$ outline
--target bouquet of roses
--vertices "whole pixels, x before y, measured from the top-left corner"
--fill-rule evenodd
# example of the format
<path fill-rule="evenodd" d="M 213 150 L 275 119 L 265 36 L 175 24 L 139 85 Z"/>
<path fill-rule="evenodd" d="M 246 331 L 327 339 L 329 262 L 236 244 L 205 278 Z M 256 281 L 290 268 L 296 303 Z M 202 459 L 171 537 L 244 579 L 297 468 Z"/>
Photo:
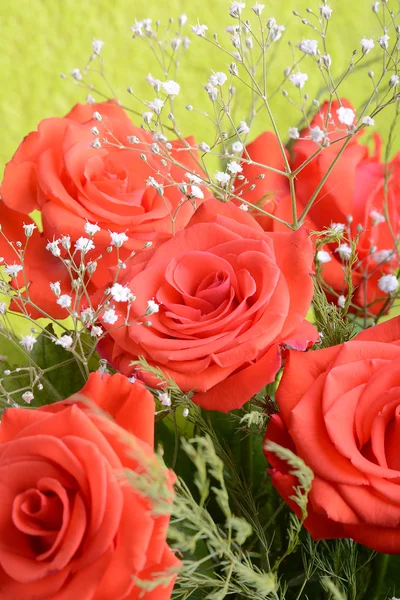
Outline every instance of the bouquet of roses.
<path fill-rule="evenodd" d="M 122 104 L 107 78 L 100 40 L 94 40 L 87 64 L 72 70 L 70 80 L 88 96 L 64 117 L 45 118 L 22 142 L 5 169 L 0 202 L 0 408 L 0 600 L 168 600 L 212 600 L 389 599 L 400 593 L 398 558 L 400 548 L 400 317 L 396 317 L 400 270 L 400 154 L 396 154 L 400 93 L 400 9 L 396 0 L 372 3 L 377 29 L 357 41 L 345 72 L 337 73 L 329 51 L 328 27 L 335 14 L 325 0 L 293 18 L 303 22 L 305 37 L 290 43 L 292 61 L 278 81 L 269 74 L 278 48 L 288 33 L 259 3 L 247 8 L 243 1 L 227 5 L 228 33 L 222 42 L 201 22 L 190 26 L 184 14 L 164 26 L 147 18 L 132 25 L 133 43 L 148 47 L 158 64 L 159 78 L 147 75 L 151 99 L 142 100 L 128 87 L 129 102 Z M 225 57 L 226 70 L 209 72 L 200 88 L 209 100 L 209 115 L 187 103 L 186 110 L 206 123 L 207 142 L 182 136 L 176 104 L 182 96 L 178 67 L 191 44 L 210 44 Z M 358 107 L 342 96 L 342 84 L 357 71 L 365 78 L 365 101 Z M 284 132 L 274 114 L 275 102 L 284 103 L 294 125 Z M 321 80 L 316 98 L 306 92 L 310 73 Z"/>

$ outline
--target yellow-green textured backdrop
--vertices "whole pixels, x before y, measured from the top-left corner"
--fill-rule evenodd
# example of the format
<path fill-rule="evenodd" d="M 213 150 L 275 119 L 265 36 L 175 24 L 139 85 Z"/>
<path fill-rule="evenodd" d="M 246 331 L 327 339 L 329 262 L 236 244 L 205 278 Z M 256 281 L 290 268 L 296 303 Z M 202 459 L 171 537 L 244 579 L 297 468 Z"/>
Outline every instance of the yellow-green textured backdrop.
<path fill-rule="evenodd" d="M 0 88 L 1 92 L 0 117 L 0 173 L 22 139 L 44 117 L 64 115 L 76 101 L 84 101 L 87 93 L 59 77 L 60 72 L 68 73 L 75 67 L 83 66 L 89 54 L 93 37 L 105 41 L 103 52 L 107 73 L 123 102 L 132 102 L 125 91 L 130 84 L 142 98 L 152 99 L 152 93 L 144 78 L 149 70 L 158 75 L 155 62 L 141 40 L 131 40 L 130 27 L 134 20 L 149 17 L 160 20 L 166 24 L 170 16 L 176 17 L 184 11 L 188 16 L 187 30 L 192 38 L 189 25 L 200 21 L 208 24 L 210 33 L 217 31 L 221 41 L 229 41 L 223 29 L 234 22 L 228 15 L 229 0 L 62 0 L 0 0 Z M 204 121 L 183 109 L 187 102 L 205 110 L 210 106 L 207 96 L 200 84 L 206 81 L 211 69 L 226 69 L 227 58 L 221 53 L 216 53 L 209 44 L 196 38 L 183 62 L 179 80 L 183 88 L 177 104 L 183 133 L 195 133 L 198 137 L 204 134 Z M 369 0 L 332 0 L 330 4 L 334 11 L 328 39 L 329 50 L 333 58 L 333 72 L 339 74 L 348 62 L 352 51 L 359 46 L 359 40 L 364 36 L 377 38 L 380 30 Z M 288 29 L 279 47 L 280 56 L 271 71 L 271 78 L 278 78 L 289 60 L 287 41 L 291 39 L 295 42 L 311 35 L 311 31 L 292 16 L 293 8 L 304 14 L 308 5 L 318 12 L 319 0 L 261 0 L 265 5 L 263 17 L 273 16 Z M 343 93 L 351 97 L 356 105 L 361 103 L 372 89 L 366 73 L 352 76 L 343 87 Z M 274 105 L 280 126 L 285 129 L 291 124 L 287 103 L 280 97 Z M 310 93 L 316 92 L 321 81 L 316 75 L 306 84 Z M 387 114 L 380 120 L 379 127 L 384 130 L 389 126 L 390 119 Z M 238 117 L 244 117 L 247 109 L 244 105 L 237 110 Z M 259 120 L 257 128 L 269 127 L 268 121 Z M 373 59 L 375 50 L 368 57 Z"/>

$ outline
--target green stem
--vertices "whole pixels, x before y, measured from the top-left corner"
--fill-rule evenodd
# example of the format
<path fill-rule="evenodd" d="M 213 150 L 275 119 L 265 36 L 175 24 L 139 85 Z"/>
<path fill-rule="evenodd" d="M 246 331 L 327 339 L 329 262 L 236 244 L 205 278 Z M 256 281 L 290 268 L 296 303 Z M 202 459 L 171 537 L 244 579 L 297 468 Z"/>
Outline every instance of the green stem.
<path fill-rule="evenodd" d="M 253 437 L 251 433 L 247 433 L 242 439 L 240 443 L 240 452 L 241 468 L 245 479 L 251 491 L 252 488 L 253 474 Z"/>
<path fill-rule="evenodd" d="M 367 592 L 365 597 L 369 600 L 378 600 L 382 597 L 386 596 L 386 592 L 389 590 L 383 590 L 382 587 L 385 581 L 386 574 L 389 562 L 390 555 L 386 554 L 379 554 L 374 560 L 372 564 L 373 565 L 371 577 Z"/>

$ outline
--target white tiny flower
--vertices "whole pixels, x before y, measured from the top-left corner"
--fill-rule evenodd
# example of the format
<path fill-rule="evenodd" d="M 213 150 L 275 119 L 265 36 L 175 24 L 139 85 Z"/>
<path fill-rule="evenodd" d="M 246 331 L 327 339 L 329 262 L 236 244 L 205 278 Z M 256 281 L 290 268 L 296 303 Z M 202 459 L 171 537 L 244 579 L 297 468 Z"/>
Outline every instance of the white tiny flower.
<path fill-rule="evenodd" d="M 51 283 L 50 282 L 50 287 L 52 291 L 57 297 L 60 296 L 61 292 L 60 282 L 58 280 L 57 282 Z"/>
<path fill-rule="evenodd" d="M 252 49 L 254 45 L 253 40 L 254 39 L 250 36 L 247 36 L 245 39 L 245 43 L 247 48 L 250 49 Z"/>
<path fill-rule="evenodd" d="M 180 90 L 180 85 L 176 82 L 172 80 L 169 80 L 161 84 L 166 94 L 170 96 L 175 96 L 179 94 Z"/>
<path fill-rule="evenodd" d="M 208 94 L 211 101 L 215 101 L 218 95 L 218 88 L 214 86 L 210 83 L 207 83 L 204 87 L 205 90 Z"/>
<path fill-rule="evenodd" d="M 81 319 L 84 324 L 86 324 L 90 323 L 93 319 L 95 313 L 93 309 L 90 307 L 87 308 L 81 311 Z"/>
<path fill-rule="evenodd" d="M 59 257 L 61 256 L 61 252 L 58 246 L 59 242 L 59 240 L 56 240 L 52 242 L 48 242 L 46 246 L 46 250 L 50 251 L 54 256 Z"/>
<path fill-rule="evenodd" d="M 97 138 L 90 144 L 90 148 L 91 147 L 95 149 L 98 149 L 102 147 L 102 146 L 101 142 L 99 138 Z"/>
<path fill-rule="evenodd" d="M 91 128 L 90 131 L 93 135 L 98 136 L 99 134 L 100 133 L 98 128 L 94 126 L 94 127 Z"/>
<path fill-rule="evenodd" d="M 29 405 L 34 398 L 34 397 L 33 393 L 29 391 L 22 393 L 22 399 Z"/>
<path fill-rule="evenodd" d="M 200 187 L 196 185 L 192 185 L 191 187 L 190 194 L 192 197 L 199 199 L 204 199 L 204 194 Z"/>
<path fill-rule="evenodd" d="M 308 79 L 308 75 L 304 73 L 298 72 L 291 75 L 290 74 L 289 81 L 296 87 L 300 89 L 302 89 Z"/>
<path fill-rule="evenodd" d="M 243 170 L 242 166 L 238 163 L 234 161 L 232 161 L 228 163 L 227 167 L 228 171 L 234 175 L 235 175 L 243 171 Z"/>
<path fill-rule="evenodd" d="M 326 68 L 328 69 L 331 67 L 332 63 L 332 59 L 330 54 L 325 54 L 320 56 Z"/>
<path fill-rule="evenodd" d="M 201 178 L 194 174 L 187 172 L 186 171 L 185 176 L 189 179 L 190 183 L 199 185 L 203 183 L 203 181 Z"/>
<path fill-rule="evenodd" d="M 86 103 L 89 104 L 94 104 L 96 101 L 94 97 L 90 94 L 88 94 L 86 98 Z"/>
<path fill-rule="evenodd" d="M 92 116 L 93 116 L 94 119 L 100 122 L 101 120 L 102 122 L 102 115 L 97 111 L 95 111 Z"/>
<path fill-rule="evenodd" d="M 186 406 L 186 408 L 184 408 L 182 413 L 184 418 L 187 418 L 189 414 L 189 410 Z"/>
<path fill-rule="evenodd" d="M 298 44 L 298 48 L 303 52 L 308 55 L 315 56 L 317 55 L 318 45 L 318 41 L 316 40 L 309 40 L 307 39 L 302 41 Z"/>
<path fill-rule="evenodd" d="M 248 213 L 249 207 L 247 204 L 243 203 L 238 207 L 243 211 Z"/>
<path fill-rule="evenodd" d="M 104 44 L 104 42 L 99 40 L 94 39 L 92 43 L 92 47 L 93 51 L 96 55 L 99 55 L 101 51 Z"/>
<path fill-rule="evenodd" d="M 137 22 L 135 19 L 135 24 L 131 27 L 131 31 L 133 32 L 135 36 L 142 36 L 143 34 L 143 30 L 142 32 L 143 27 L 143 23 L 141 21 Z"/>
<path fill-rule="evenodd" d="M 373 12 L 377 14 L 379 11 L 379 7 L 380 3 L 378 0 L 377 2 L 373 2 L 372 7 Z"/>
<path fill-rule="evenodd" d="M 23 270 L 23 269 L 22 265 L 18 265 L 14 263 L 13 265 L 7 265 L 5 268 L 5 272 L 12 278 L 16 278 L 19 272 Z"/>
<path fill-rule="evenodd" d="M 6 303 L 2 302 L 0 302 L 0 315 L 5 315 L 7 308 L 7 307 Z"/>
<path fill-rule="evenodd" d="M 355 114 L 353 110 L 349 108 L 346 108 L 342 106 L 336 111 L 340 123 L 350 126 L 352 125 L 355 119 Z"/>
<path fill-rule="evenodd" d="M 320 13 L 323 18 L 327 20 L 328 20 L 331 18 L 332 14 L 332 8 L 325 4 L 320 6 Z"/>
<path fill-rule="evenodd" d="M 82 76 L 81 72 L 79 68 L 76 68 L 72 70 L 70 74 L 76 81 L 80 81 L 82 80 Z"/>
<path fill-rule="evenodd" d="M 389 42 L 390 36 L 386 34 L 385 34 L 378 39 L 378 42 L 381 47 L 386 50 L 389 48 Z"/>
<path fill-rule="evenodd" d="M 362 50 L 362 54 L 365 55 L 369 53 L 372 48 L 373 50 L 374 46 L 374 40 L 371 38 L 362 38 L 361 43 Z"/>
<path fill-rule="evenodd" d="M 150 125 L 152 119 L 154 115 L 155 114 L 149 111 L 147 111 L 142 114 L 142 117 L 144 121 L 147 125 Z"/>
<path fill-rule="evenodd" d="M 230 7 L 229 10 L 230 16 L 234 18 L 239 18 L 243 9 L 246 5 L 242 2 L 234 1 Z"/>
<path fill-rule="evenodd" d="M 239 49 L 241 46 L 241 38 L 239 34 L 240 33 L 235 33 L 231 36 L 230 40 L 235 49 Z M 239 60 L 241 60 L 240 53 L 238 59 Z"/>
<path fill-rule="evenodd" d="M 110 234 L 111 240 L 111 244 L 118 248 L 122 246 L 124 242 L 128 241 L 128 236 L 124 233 L 109 232 Z"/>
<path fill-rule="evenodd" d="M 234 62 L 232 62 L 229 66 L 229 73 L 235 77 L 238 77 L 239 75 L 239 71 L 236 63 Z"/>
<path fill-rule="evenodd" d="M 84 226 L 84 231 L 90 236 L 94 236 L 97 232 L 101 230 L 101 228 L 96 224 L 89 223 L 88 221 L 87 221 Z"/>
<path fill-rule="evenodd" d="M 136 377 L 133 375 L 129 377 L 128 380 L 131 384 L 134 384 L 136 381 Z"/>
<path fill-rule="evenodd" d="M 131 291 L 129 287 L 128 286 L 124 286 L 118 283 L 114 283 L 112 287 L 111 288 L 110 292 L 113 298 L 116 302 L 128 302 Z"/>
<path fill-rule="evenodd" d="M 156 98 L 151 102 L 149 103 L 149 107 L 154 113 L 159 115 L 164 105 L 164 101 L 158 98 Z M 144 118 L 144 114 L 146 114 L 145 112 L 143 115 L 143 119 Z"/>
<path fill-rule="evenodd" d="M 225 73 L 223 72 L 217 72 L 213 74 L 212 74 L 209 79 L 209 83 L 214 86 L 221 86 L 227 81 L 227 77 Z"/>
<path fill-rule="evenodd" d="M 245 135 L 249 133 L 250 131 L 250 129 L 246 122 L 247 121 L 241 121 L 238 128 L 237 129 L 238 134 L 241 135 Z"/>
<path fill-rule="evenodd" d="M 264 9 L 265 5 L 257 3 L 250 9 L 258 16 L 260 16 L 262 13 Z"/>
<path fill-rule="evenodd" d="M 369 116 L 366 116 L 362 118 L 362 123 L 367 126 L 374 126 L 375 124 L 375 123 L 374 119 Z"/>
<path fill-rule="evenodd" d="M 208 27 L 207 26 L 203 24 L 203 25 L 198 24 L 194 26 L 192 26 L 192 32 L 196 35 L 200 37 L 205 37 L 205 34 L 208 29 Z"/>
<path fill-rule="evenodd" d="M 164 188 L 163 184 L 159 183 L 154 177 L 150 176 L 149 176 L 146 181 L 146 185 L 154 188 L 159 194 L 159 195 L 163 196 L 164 192 Z"/>
<path fill-rule="evenodd" d="M 202 141 L 199 145 L 199 150 L 205 153 L 211 152 L 210 151 L 210 147 L 207 143 L 203 142 Z"/>
<path fill-rule="evenodd" d="M 230 175 L 224 172 L 218 171 L 215 173 L 215 177 L 221 186 L 225 186 L 228 183 L 230 179 Z"/>
<path fill-rule="evenodd" d="M 37 343 L 37 339 L 30 335 L 26 335 L 28 336 L 23 336 L 20 342 L 20 343 L 29 353 L 33 348 L 33 346 Z"/>
<path fill-rule="evenodd" d="M 378 264 L 379 264 L 390 261 L 393 258 L 394 254 L 394 250 L 390 249 L 384 249 L 377 252 L 376 252 L 372 255 L 372 259 Z"/>
<path fill-rule="evenodd" d="M 281 38 L 284 31 L 285 31 L 285 27 L 283 25 L 281 26 L 276 25 L 270 29 L 269 33 L 269 37 L 272 42 L 276 42 L 277 41 Z"/>
<path fill-rule="evenodd" d="M 149 73 L 146 77 L 146 82 L 154 88 L 157 92 L 161 90 L 162 83 L 161 80 L 158 79 L 153 77 L 151 73 Z"/>
<path fill-rule="evenodd" d="M 160 312 L 159 311 L 159 304 L 158 304 L 153 300 L 149 300 L 147 304 L 147 307 L 145 313 L 147 315 L 149 315 Z"/>
<path fill-rule="evenodd" d="M 159 391 L 158 394 L 158 399 L 162 405 L 166 407 L 170 407 L 171 405 L 171 399 L 168 393 L 169 392 L 163 392 Z"/>
<path fill-rule="evenodd" d="M 63 335 L 63 336 L 55 341 L 55 345 L 57 345 L 62 346 L 64 349 L 68 349 L 72 346 L 73 342 L 73 338 L 71 336 L 67 335 Z"/>
<path fill-rule="evenodd" d="M 84 237 L 80 237 L 75 243 L 75 249 L 85 254 L 90 251 L 94 249 L 95 247 L 93 240 Z"/>
<path fill-rule="evenodd" d="M 237 141 L 232 144 L 232 152 L 236 154 L 242 152 L 243 148 L 243 144 L 240 142 Z"/>
<path fill-rule="evenodd" d="M 399 282 L 396 276 L 392 275 L 388 274 L 390 275 L 383 275 L 378 281 L 378 288 L 383 292 L 388 293 L 392 293 L 398 288 Z"/>
<path fill-rule="evenodd" d="M 114 309 L 107 309 L 103 314 L 102 318 L 105 323 L 109 324 L 114 325 L 118 319 L 118 317 Z"/>
<path fill-rule="evenodd" d="M 315 126 L 315 127 L 310 128 L 310 134 L 311 138 L 314 142 L 319 143 L 324 139 L 324 133 L 319 126 Z"/>
<path fill-rule="evenodd" d="M 68 308 L 71 306 L 72 300 L 71 296 L 67 295 L 68 294 L 63 294 L 58 298 L 57 303 L 58 304 L 63 308 Z"/>
<path fill-rule="evenodd" d="M 179 16 L 178 22 L 181 27 L 185 25 L 187 21 L 187 15 L 185 14 L 183 14 Z"/>
<path fill-rule="evenodd" d="M 344 243 L 339 245 L 335 252 L 337 252 L 342 260 L 349 260 L 351 256 L 352 250 L 351 246 L 346 243 Z"/>
<path fill-rule="evenodd" d="M 66 237 L 65 235 L 61 237 L 61 243 L 62 247 L 66 250 L 69 250 L 71 246 L 71 240 L 70 236 L 67 235 Z"/>
<path fill-rule="evenodd" d="M 103 329 L 99 326 L 93 326 L 90 331 L 90 335 L 93 337 L 95 337 L 99 338 L 103 333 Z"/>
<path fill-rule="evenodd" d="M 34 230 L 36 229 L 36 225 L 32 223 L 30 224 L 25 224 L 24 222 L 23 226 L 24 232 L 26 237 L 31 237 L 33 233 Z"/>
<path fill-rule="evenodd" d="M 386 220 L 384 215 L 378 211 L 374 210 L 371 210 L 369 214 L 372 220 L 372 224 L 373 226 L 378 225 L 385 222 L 385 220 Z"/>
<path fill-rule="evenodd" d="M 341 223 L 331 223 L 330 228 L 330 232 L 333 233 L 342 233 L 346 227 L 345 224 Z"/>
<path fill-rule="evenodd" d="M 318 263 L 323 264 L 330 262 L 332 259 L 332 258 L 329 252 L 323 250 L 319 250 L 316 255 L 316 259 Z"/>
<path fill-rule="evenodd" d="M 391 88 L 396 87 L 400 82 L 400 76 L 395 74 L 393 75 L 392 75 L 390 80 L 389 85 Z"/>
<path fill-rule="evenodd" d="M 346 297 L 344 295 L 340 295 L 337 300 L 337 304 L 340 308 L 344 308 L 345 306 L 346 301 Z"/>
<path fill-rule="evenodd" d="M 298 128 L 294 127 L 290 128 L 289 127 L 288 134 L 290 139 L 296 140 L 300 138 L 300 134 Z"/>

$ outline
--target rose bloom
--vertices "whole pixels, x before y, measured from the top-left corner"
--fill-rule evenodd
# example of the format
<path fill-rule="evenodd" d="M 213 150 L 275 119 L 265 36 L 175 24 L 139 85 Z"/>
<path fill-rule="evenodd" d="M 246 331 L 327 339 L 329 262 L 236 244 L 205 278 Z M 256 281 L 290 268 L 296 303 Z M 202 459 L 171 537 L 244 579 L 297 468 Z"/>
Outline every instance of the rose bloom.
<path fill-rule="evenodd" d="M 364 231 L 357 246 L 358 260 L 353 268 L 353 284 L 358 287 L 352 301 L 359 307 L 367 306 L 369 312 L 375 314 L 380 311 L 387 297 L 377 286 L 378 279 L 384 274 L 393 273 L 398 265 L 397 254 L 393 252 L 395 245 L 390 229 L 384 217 L 384 193 L 386 166 L 381 159 L 382 140 L 376 133 L 373 137 L 374 147 L 372 152 L 358 141 L 359 135 L 353 137 L 332 171 L 309 212 L 305 224 L 311 230 L 320 231 L 334 223 L 340 223 L 346 226 L 345 235 L 353 240 L 357 234 L 357 226 L 361 225 Z M 288 178 L 255 165 L 247 165 L 243 163 L 243 174 L 249 182 L 241 188 L 243 198 L 290 223 L 293 221 Z M 296 177 L 295 184 L 297 203 L 297 216 L 300 216 L 310 198 L 344 144 L 338 140 L 346 134 L 346 127 L 339 122 L 336 112 L 340 105 L 336 100 L 331 106 L 327 131 L 331 144 L 315 157 Z M 253 162 L 270 166 L 279 170 L 285 171 L 283 157 L 274 133 L 268 132 L 261 135 L 246 148 Z M 387 205 L 394 236 L 398 235 L 400 219 L 400 153 L 387 166 L 389 176 L 388 183 Z M 332 244 L 329 249 L 332 260 L 322 266 L 324 280 L 339 295 L 347 293 L 343 273 L 343 263 L 337 250 L 337 244 Z M 290 152 L 290 164 L 293 171 L 317 151 L 318 145 L 310 139 L 299 139 L 292 144 Z M 251 212 L 266 230 L 285 231 L 285 226 L 255 210 Z M 323 131 L 329 106 L 326 102 L 311 123 L 311 127 L 319 126 Z M 300 138 L 310 137 L 309 128 L 300 132 Z M 352 108 L 346 100 L 342 100 L 341 105 Z M 348 226 L 348 216 L 352 217 L 352 222 Z M 249 189 L 252 184 L 256 185 L 253 191 Z M 257 179 L 261 173 L 265 179 Z"/>
<path fill-rule="evenodd" d="M 51 118 L 43 120 L 36 131 L 29 134 L 21 144 L 11 161 L 7 164 L 1 190 L 2 199 L 9 208 L 27 214 L 37 209 L 41 212 L 45 240 L 52 240 L 66 234 L 71 236 L 72 244 L 84 234 L 84 226 L 87 221 L 101 227 L 94 239 L 97 248 L 88 254 L 94 258 L 110 244 L 110 232 L 126 233 L 129 239 L 119 253 L 123 261 L 130 251 L 143 248 L 146 241 L 156 242 L 169 237 L 187 224 L 194 212 L 194 204 L 188 201 L 181 203 L 183 197 L 176 184 L 172 186 L 171 181 L 188 183 L 185 171 L 201 174 L 195 151 L 185 149 L 181 141 L 172 141 L 171 157 L 182 164 L 183 169 L 169 162 L 165 167 L 161 162 L 161 156 L 150 152 L 149 144 L 154 142 L 152 134 L 133 125 L 123 108 L 111 101 L 98 104 L 84 105 L 78 104 L 64 118 Z M 113 256 L 101 259 L 91 281 L 99 285 L 105 285 L 109 278 L 107 266 L 117 264 Z M 166 186 L 162 196 L 153 187 L 145 184 L 150 176 Z M 97 137 L 102 146 L 95 149 L 92 145 Z M 102 116 L 101 122 L 92 117 L 96 111 Z M 140 143 L 132 143 L 127 139 L 134 135 Z M 186 142 L 193 146 L 195 141 L 190 137 Z M 94 127 L 99 131 L 97 136 L 90 131 Z M 147 161 L 141 159 L 141 153 L 146 153 Z M 175 214 L 174 231 L 171 219 Z M 203 187 L 205 197 L 210 195 Z M 196 199 L 197 206 L 203 199 Z M 158 141 L 159 146 L 166 145 Z"/>
<path fill-rule="evenodd" d="M 377 551 L 396 554 L 400 554 L 400 458 L 399 451 L 400 429 L 400 318 L 396 318 L 360 333 L 351 342 L 307 353 L 290 352 L 277 395 L 280 414 L 272 416 L 267 429 L 265 441 L 270 440 L 295 452 L 315 472 L 308 504 L 308 516 L 304 525 L 315 539 L 341 538 L 348 537 Z M 290 498 L 297 480 L 288 473 L 291 469 L 271 452 L 265 451 L 271 466 L 270 472 L 273 484 L 287 503 L 298 513 L 298 507 Z"/>
<path fill-rule="evenodd" d="M 126 468 L 141 473 L 153 463 L 154 400 L 152 396 L 141 383 L 132 384 L 121 375 L 91 374 L 83 390 L 73 398 L 36 409 L 10 408 L 4 412 L 0 427 L 0 597 L 10 599 L 96 600 L 102 598 L 164 600 L 170 599 L 174 577 L 166 587 L 159 586 L 151 593 L 141 595 L 143 590 L 135 584 L 134 577 L 152 581 L 160 574 L 169 575 L 171 568 L 180 564 L 165 542 L 169 516 L 153 517 L 151 501 L 115 475 Z M 89 401 L 113 416 L 117 424 L 94 412 L 83 401 Z M 157 473 L 171 489 L 174 478 L 173 473 L 160 467 Z"/>
<path fill-rule="evenodd" d="M 225 412 L 240 407 L 264 386 L 274 380 L 281 364 L 280 347 L 285 344 L 302 349 L 317 338 L 317 331 L 305 319 L 313 294 L 313 284 L 311 276 L 313 254 L 312 245 L 305 230 L 288 233 L 265 233 L 252 217 L 231 204 L 224 204 L 214 199 L 208 201 L 199 208 L 188 227 L 154 251 L 149 259 L 145 254 L 126 276 L 124 282 L 136 296 L 129 313 L 130 326 L 111 331 L 103 343 L 101 351 L 117 369 L 126 374 L 132 373 L 131 361 L 143 355 L 151 365 L 157 365 L 185 391 L 195 390 L 194 401 L 203 407 Z M 149 299 L 157 303 L 158 313 L 145 315 Z M 120 317 L 126 317 L 126 303 L 116 304 L 116 310 Z"/>

